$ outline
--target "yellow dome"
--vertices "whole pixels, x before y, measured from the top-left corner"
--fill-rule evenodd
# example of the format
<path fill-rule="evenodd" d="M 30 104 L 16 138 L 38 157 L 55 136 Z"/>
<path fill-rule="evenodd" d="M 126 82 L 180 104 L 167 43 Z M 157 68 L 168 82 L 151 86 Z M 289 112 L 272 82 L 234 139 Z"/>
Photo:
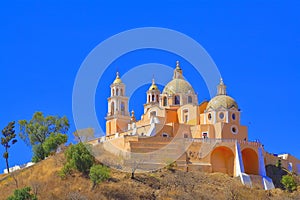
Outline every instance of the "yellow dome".
<path fill-rule="evenodd" d="M 216 96 L 210 100 L 206 108 L 207 109 L 211 108 L 214 109 L 219 109 L 217 108 L 223 107 L 227 109 L 229 109 L 233 107 L 236 107 L 234 108 L 238 109 L 238 106 L 236 102 L 232 97 L 225 95 L 218 95 Z"/>
<path fill-rule="evenodd" d="M 117 72 L 116 78 L 113 83 L 114 84 L 118 84 L 122 83 L 122 81 L 119 76 L 119 72 Z"/>
<path fill-rule="evenodd" d="M 195 93 L 193 88 L 192 87 L 188 82 L 183 79 L 175 78 L 166 85 L 163 91 L 163 93 L 172 94 L 182 93 L 185 94 L 193 94 Z"/>
<path fill-rule="evenodd" d="M 149 88 L 149 90 L 158 90 L 158 88 L 156 84 L 155 85 L 154 77 L 152 80 L 152 84 Z"/>
<path fill-rule="evenodd" d="M 156 84 L 152 85 L 154 84 L 152 84 L 149 89 L 150 90 L 158 90 L 158 88 Z"/>

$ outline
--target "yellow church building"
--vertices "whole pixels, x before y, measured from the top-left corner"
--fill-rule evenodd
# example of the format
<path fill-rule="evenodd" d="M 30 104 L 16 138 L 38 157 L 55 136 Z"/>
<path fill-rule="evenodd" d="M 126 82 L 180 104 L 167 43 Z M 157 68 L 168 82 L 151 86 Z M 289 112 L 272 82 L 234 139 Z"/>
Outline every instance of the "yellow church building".
<path fill-rule="evenodd" d="M 106 136 L 90 142 L 94 144 L 102 144 L 105 149 L 117 155 L 125 154 L 129 152 L 129 155 L 142 155 L 144 167 L 150 169 L 164 165 L 168 159 L 175 160 L 178 168 L 187 171 L 222 172 L 234 177 L 240 177 L 242 183 L 248 185 L 259 184 L 265 189 L 272 189 L 274 186 L 271 179 L 267 177 L 265 166 L 271 164 L 275 165 L 281 159 L 282 166 L 294 173 L 300 174 L 300 160 L 288 154 L 276 156 L 265 151 L 263 146 L 259 141 L 248 141 L 248 127 L 240 124 L 241 114 L 238 104 L 232 97 L 228 95 L 226 86 L 222 78 L 217 88 L 217 94 L 209 101 L 202 101 L 199 105 L 197 95 L 189 82 L 184 79 L 183 75 L 183 71 L 177 60 L 172 79 L 164 88 L 161 92 L 153 79 L 152 84 L 146 92 L 146 101 L 144 105 L 144 112 L 139 121 L 137 121 L 133 111 L 129 114 L 128 107 L 128 97 L 126 97 L 126 86 L 121 79 L 118 72 L 116 78 L 110 86 L 111 95 L 108 99 L 108 112 L 106 118 Z"/>

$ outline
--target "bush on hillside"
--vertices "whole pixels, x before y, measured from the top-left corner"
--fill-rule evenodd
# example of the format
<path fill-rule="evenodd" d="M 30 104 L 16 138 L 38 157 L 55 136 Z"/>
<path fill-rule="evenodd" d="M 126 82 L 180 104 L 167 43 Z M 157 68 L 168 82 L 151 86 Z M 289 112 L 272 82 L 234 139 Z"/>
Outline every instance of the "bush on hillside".
<path fill-rule="evenodd" d="M 89 176 L 91 180 L 93 183 L 93 188 L 98 184 L 101 182 L 102 182 L 108 179 L 109 177 L 110 179 L 110 171 L 108 167 L 100 165 L 93 165 L 90 169 L 90 171 Z"/>
<path fill-rule="evenodd" d="M 66 162 L 61 172 L 61 175 L 65 175 L 71 172 L 72 169 L 77 170 L 87 175 L 90 169 L 94 162 L 94 158 L 92 154 L 90 153 L 89 149 L 90 147 L 89 146 L 82 143 L 78 143 L 78 144 L 70 146 L 65 152 Z"/>
<path fill-rule="evenodd" d="M 15 190 L 13 195 L 7 198 L 7 200 L 37 200 L 37 199 L 36 195 L 32 194 L 31 192 L 31 188 L 29 187 L 24 187 L 26 188 L 18 189 Z"/>
<path fill-rule="evenodd" d="M 289 191 L 290 192 L 292 192 L 297 189 L 297 185 L 295 180 L 293 176 L 289 175 L 286 175 L 282 177 L 281 183 L 284 185 L 285 189 Z"/>

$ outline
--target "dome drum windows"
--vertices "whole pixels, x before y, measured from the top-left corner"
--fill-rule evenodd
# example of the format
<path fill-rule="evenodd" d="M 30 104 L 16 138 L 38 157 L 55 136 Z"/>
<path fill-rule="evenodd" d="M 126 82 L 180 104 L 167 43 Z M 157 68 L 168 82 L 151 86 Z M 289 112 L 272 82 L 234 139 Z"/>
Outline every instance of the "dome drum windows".
<path fill-rule="evenodd" d="M 219 117 L 222 121 L 223 120 L 225 116 L 224 113 L 225 112 L 221 112 L 219 113 Z"/>
<path fill-rule="evenodd" d="M 208 116 L 207 116 L 209 121 L 211 121 L 212 117 L 211 113 L 209 113 Z"/>
<path fill-rule="evenodd" d="M 236 114 L 234 112 L 232 115 L 232 119 L 235 120 L 236 120 Z"/>
<path fill-rule="evenodd" d="M 168 102 L 167 97 L 163 97 L 163 106 L 167 106 L 168 104 Z"/>
<path fill-rule="evenodd" d="M 187 103 L 192 103 L 192 98 L 193 97 L 189 96 L 187 98 Z"/>
<path fill-rule="evenodd" d="M 175 95 L 174 100 L 174 104 L 176 105 L 180 105 L 180 96 L 179 95 Z"/>

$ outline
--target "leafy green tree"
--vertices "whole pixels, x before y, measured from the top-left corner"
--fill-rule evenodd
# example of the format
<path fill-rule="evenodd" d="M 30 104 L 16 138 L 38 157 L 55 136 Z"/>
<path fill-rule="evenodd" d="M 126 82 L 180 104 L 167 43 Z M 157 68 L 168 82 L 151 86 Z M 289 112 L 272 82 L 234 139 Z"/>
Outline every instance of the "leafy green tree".
<path fill-rule="evenodd" d="M 290 192 L 291 192 L 297 189 L 297 185 L 294 179 L 291 175 L 286 175 L 282 177 L 281 182 L 284 185 L 285 189 L 289 191 Z"/>
<path fill-rule="evenodd" d="M 65 154 L 67 162 L 66 163 L 63 170 L 65 174 L 69 172 L 72 168 L 73 169 L 77 170 L 85 174 L 88 174 L 89 170 L 93 164 L 94 162 L 94 158 L 92 154 L 90 153 L 89 146 L 82 143 L 78 143 L 78 144 L 70 146 L 66 151 Z"/>
<path fill-rule="evenodd" d="M 98 184 L 101 182 L 102 182 L 108 179 L 109 177 L 110 179 L 110 171 L 108 167 L 101 165 L 93 165 L 90 169 L 90 171 L 89 176 L 91 180 L 93 183 L 93 188 Z"/>
<path fill-rule="evenodd" d="M 31 192 L 31 188 L 29 187 L 24 187 L 26 188 L 18 189 L 15 190 L 13 195 L 7 198 L 7 200 L 37 200 L 37 199 L 36 195 L 32 194 Z"/>
<path fill-rule="evenodd" d="M 55 152 L 59 146 L 60 145 L 66 143 L 68 138 L 66 134 L 60 134 L 62 133 L 55 134 L 51 133 L 49 137 L 47 138 L 43 144 L 43 148 L 46 153 L 48 154 L 52 152 Z"/>
<path fill-rule="evenodd" d="M 59 143 L 58 141 L 53 142 L 53 138 L 58 140 L 64 143 L 65 139 L 56 135 L 62 134 L 66 134 L 69 128 L 69 123 L 67 117 L 49 116 L 44 116 L 42 112 L 35 112 L 31 120 L 27 121 L 28 120 L 20 120 L 19 123 L 20 127 L 20 131 L 19 135 L 22 140 L 27 144 L 32 146 L 34 155 L 32 160 L 37 161 L 43 160 L 46 156 L 48 156 L 50 152 L 54 150 L 53 147 L 58 147 Z M 49 139 L 49 141 L 46 140 Z"/>
<path fill-rule="evenodd" d="M 15 127 L 15 123 L 16 122 L 12 121 L 2 130 L 2 133 L 3 137 L 1 137 L 1 143 L 4 147 L 5 149 L 5 153 L 4 151 L 3 157 L 5 158 L 6 162 L 6 167 L 9 174 L 9 166 L 8 159 L 9 155 L 8 150 L 11 146 L 12 143 L 12 145 L 16 143 L 17 141 L 18 140 L 14 139 L 16 136 L 14 128 Z M 11 141 L 11 145 L 10 143 Z"/>

